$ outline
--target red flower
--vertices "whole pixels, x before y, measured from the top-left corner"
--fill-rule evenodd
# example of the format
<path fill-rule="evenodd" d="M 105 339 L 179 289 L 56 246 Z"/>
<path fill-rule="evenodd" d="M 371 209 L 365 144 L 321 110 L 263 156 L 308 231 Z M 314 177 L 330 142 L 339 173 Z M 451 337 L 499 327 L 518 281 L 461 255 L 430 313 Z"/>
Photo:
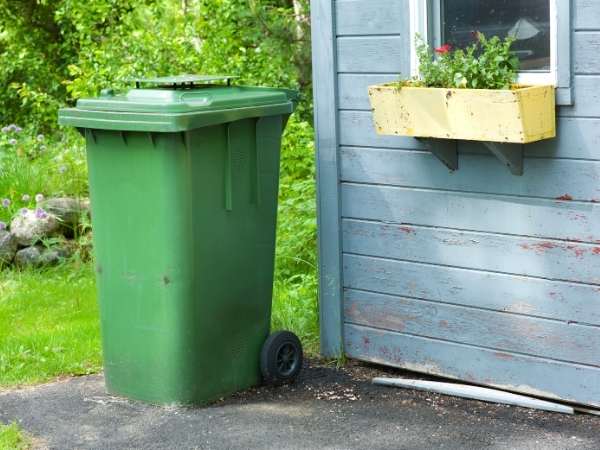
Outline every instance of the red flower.
<path fill-rule="evenodd" d="M 445 44 L 435 49 L 435 52 L 439 54 L 446 54 L 452 50 L 452 46 L 449 44 Z"/>

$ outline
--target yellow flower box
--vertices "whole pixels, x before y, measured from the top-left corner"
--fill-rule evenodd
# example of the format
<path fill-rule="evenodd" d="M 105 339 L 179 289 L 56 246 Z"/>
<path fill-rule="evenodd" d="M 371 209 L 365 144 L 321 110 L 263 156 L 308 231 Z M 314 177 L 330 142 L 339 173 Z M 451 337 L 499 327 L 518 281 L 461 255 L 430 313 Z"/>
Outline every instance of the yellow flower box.
<path fill-rule="evenodd" d="M 452 139 L 510 143 L 528 143 L 555 137 L 556 133 L 555 102 L 555 88 L 551 86 L 518 86 L 509 90 L 459 89 L 416 87 L 401 87 L 396 83 L 369 86 L 369 96 L 373 112 L 374 121 L 377 133 L 384 135 L 397 135 L 430 138 Z"/>

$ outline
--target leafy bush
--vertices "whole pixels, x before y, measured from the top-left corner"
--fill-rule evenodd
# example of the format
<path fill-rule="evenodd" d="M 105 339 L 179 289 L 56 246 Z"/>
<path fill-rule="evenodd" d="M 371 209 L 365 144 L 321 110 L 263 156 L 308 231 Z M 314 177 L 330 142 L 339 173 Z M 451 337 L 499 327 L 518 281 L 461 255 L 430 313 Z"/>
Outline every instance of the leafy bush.
<path fill-rule="evenodd" d="M 0 133 L 0 203 L 0 222 L 8 222 L 20 208 L 35 206 L 35 194 L 50 196 L 87 196 L 87 172 L 83 139 L 71 129 L 59 129 L 56 124 L 58 107 L 75 103 L 78 98 L 97 95 L 102 88 L 126 89 L 130 78 L 183 73 L 223 73 L 240 76 L 238 83 L 293 88 L 301 91 L 301 103 L 290 120 L 283 138 L 273 317 L 273 327 L 294 330 L 313 351 L 318 341 L 314 164 L 312 117 L 310 38 L 308 0 L 114 0 L 81 1 L 77 0 L 0 0 L 0 124 L 18 123 L 23 129 L 13 126 Z M 89 269 L 84 278 L 93 284 L 93 272 Z M 30 288 L 20 281 L 24 296 Z M 59 280 L 51 280 L 50 284 L 58 286 Z"/>
<path fill-rule="evenodd" d="M 296 14 L 290 0 L 204 0 L 200 2 L 199 14 L 194 27 L 201 56 L 201 70 L 206 73 L 227 73 L 239 76 L 241 84 L 266 85 L 299 89 L 302 94 L 302 98 L 297 115 L 310 122 L 312 116 L 310 32 L 308 20 L 308 0 L 295 0 L 300 9 Z"/>
<path fill-rule="evenodd" d="M 299 113 L 307 120 L 311 120 L 310 104 L 311 74 L 308 14 L 308 0 L 186 0 L 182 3 L 169 0 L 97 0 L 90 2 L 75 0 L 48 1 L 44 0 L 0 0 L 0 88 L 0 116 L 4 123 L 14 122 L 46 132 L 56 128 L 56 114 L 59 107 L 82 97 L 96 95 L 104 87 L 124 88 L 129 78 L 184 73 L 226 73 L 240 76 L 241 83 L 297 88 L 305 94 Z"/>
<path fill-rule="evenodd" d="M 518 72 L 519 60 L 510 50 L 515 38 L 509 37 L 503 40 L 495 36 L 488 39 L 481 33 L 474 33 L 475 42 L 465 49 L 453 49 L 448 43 L 436 49 L 437 58 L 420 36 L 416 36 L 420 76 L 416 84 L 428 87 L 487 89 L 509 89 L 516 81 Z"/>

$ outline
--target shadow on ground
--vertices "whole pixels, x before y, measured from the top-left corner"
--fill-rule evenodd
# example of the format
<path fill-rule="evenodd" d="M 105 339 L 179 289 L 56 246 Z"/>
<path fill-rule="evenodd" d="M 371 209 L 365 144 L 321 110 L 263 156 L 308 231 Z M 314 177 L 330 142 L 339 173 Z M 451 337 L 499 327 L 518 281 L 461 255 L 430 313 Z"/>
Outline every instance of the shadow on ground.
<path fill-rule="evenodd" d="M 158 407 L 106 395 L 101 375 L 76 378 L 36 387 L 0 393 L 0 422 L 16 421 L 35 438 L 40 447 L 62 449 L 206 449 L 484 449 L 600 449 L 600 417 L 583 415 L 569 416 L 459 399 L 435 394 L 371 385 L 370 380 L 375 376 L 407 376 L 407 372 L 352 362 L 341 369 L 311 360 L 295 385 L 251 389 L 205 408 L 173 407 Z"/>

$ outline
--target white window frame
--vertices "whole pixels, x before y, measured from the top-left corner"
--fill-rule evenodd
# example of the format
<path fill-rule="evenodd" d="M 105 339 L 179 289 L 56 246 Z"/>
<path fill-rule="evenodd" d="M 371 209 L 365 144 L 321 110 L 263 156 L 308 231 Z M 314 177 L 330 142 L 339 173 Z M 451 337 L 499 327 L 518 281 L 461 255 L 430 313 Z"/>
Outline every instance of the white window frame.
<path fill-rule="evenodd" d="M 571 64 L 570 57 L 570 13 L 571 5 L 569 0 L 548 0 L 550 4 L 550 71 L 536 72 L 519 72 L 518 83 L 527 85 L 550 84 L 557 87 L 557 103 L 563 105 L 571 105 L 572 101 L 570 81 Z M 411 76 L 418 76 L 418 61 L 415 42 L 415 37 L 417 33 L 432 46 L 440 46 L 442 42 L 434 42 L 440 39 L 441 7 L 441 0 L 409 0 L 410 10 L 410 70 Z"/>

